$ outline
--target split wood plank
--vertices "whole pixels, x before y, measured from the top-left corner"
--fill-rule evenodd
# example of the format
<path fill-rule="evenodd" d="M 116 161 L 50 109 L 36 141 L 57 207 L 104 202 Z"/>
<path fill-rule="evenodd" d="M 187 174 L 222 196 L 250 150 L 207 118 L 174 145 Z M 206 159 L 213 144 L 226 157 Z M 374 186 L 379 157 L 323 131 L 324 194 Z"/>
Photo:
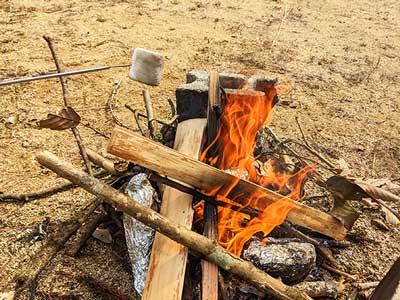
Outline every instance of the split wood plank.
<path fill-rule="evenodd" d="M 215 109 L 221 109 L 221 102 L 219 88 L 219 73 L 215 70 L 209 72 L 208 106 L 207 117 L 207 146 L 211 144 L 217 135 L 218 127 L 218 116 Z M 201 260 L 202 274 L 202 283 L 201 294 L 202 300 L 218 300 L 218 266 L 205 260 Z M 216 241 L 218 238 L 218 224 L 217 207 L 209 203 L 205 203 L 204 210 L 204 235 L 212 240 Z"/>
<path fill-rule="evenodd" d="M 132 131 L 117 126 L 113 131 L 108 147 L 108 152 L 122 158 L 138 164 L 142 166 L 190 185 L 200 190 L 205 191 L 215 190 L 220 187 L 219 193 L 223 194 L 229 191 L 228 197 L 232 199 L 236 197 L 235 202 L 245 204 L 248 196 L 257 193 L 265 196 L 260 199 L 259 204 L 262 207 L 253 207 L 256 209 L 263 209 L 270 204 L 280 200 L 285 197 L 279 194 L 251 182 L 237 178 L 220 170 L 193 159 L 165 146 L 159 144 Z M 287 220 L 297 225 L 307 228 L 338 240 L 343 240 L 346 236 L 347 230 L 339 220 L 328 214 L 312 208 L 290 199 L 286 198 L 287 201 L 293 201 L 293 207 L 287 215 Z M 234 181 L 238 181 L 237 185 L 231 189 L 229 184 Z"/>
<path fill-rule="evenodd" d="M 182 245 L 157 232 L 154 240 L 145 287 L 143 293 L 143 300 L 156 300 L 160 299 L 171 300 L 181 300 L 188 250 L 189 249 Z M 193 196 L 179 191 L 170 187 L 166 187 L 164 193 L 160 213 L 169 219 L 190 229 L 192 224 L 193 216 L 192 202 Z M 178 124 L 174 146 L 176 150 L 195 159 L 199 159 L 206 122 L 206 119 L 190 119 Z"/>

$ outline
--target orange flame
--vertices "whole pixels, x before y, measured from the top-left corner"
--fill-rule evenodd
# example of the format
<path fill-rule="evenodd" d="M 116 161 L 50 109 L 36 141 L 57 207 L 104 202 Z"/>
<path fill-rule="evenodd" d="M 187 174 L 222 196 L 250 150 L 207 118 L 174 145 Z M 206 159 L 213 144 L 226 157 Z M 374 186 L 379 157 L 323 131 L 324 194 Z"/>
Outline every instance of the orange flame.
<path fill-rule="evenodd" d="M 278 225 L 283 223 L 288 213 L 293 206 L 293 202 L 288 199 L 296 200 L 300 197 L 302 183 L 306 175 L 313 168 L 307 167 L 292 175 L 279 171 L 278 162 L 271 159 L 264 164 L 264 175 L 260 176 L 257 172 L 255 166 L 255 159 L 253 155 L 256 133 L 266 122 L 270 122 L 274 98 L 278 93 L 273 85 L 267 87 L 265 93 L 246 90 L 241 90 L 228 94 L 223 114 L 221 115 L 219 128 L 216 138 L 202 153 L 201 160 L 221 169 L 226 170 L 237 177 L 223 194 L 216 194 L 217 190 L 206 192 L 217 200 L 232 204 L 236 199 L 228 199 L 227 196 L 239 181 L 239 178 L 245 176 L 249 180 L 262 186 L 270 188 L 287 196 L 272 204 L 267 205 L 268 201 L 263 192 L 256 192 L 246 196 L 246 206 L 257 209 L 261 209 L 262 213 L 252 219 L 246 214 L 218 206 L 218 240 L 220 244 L 239 257 L 244 245 L 256 232 L 263 232 L 266 236 Z M 196 210 L 197 218 L 203 216 L 202 206 L 197 206 Z"/>

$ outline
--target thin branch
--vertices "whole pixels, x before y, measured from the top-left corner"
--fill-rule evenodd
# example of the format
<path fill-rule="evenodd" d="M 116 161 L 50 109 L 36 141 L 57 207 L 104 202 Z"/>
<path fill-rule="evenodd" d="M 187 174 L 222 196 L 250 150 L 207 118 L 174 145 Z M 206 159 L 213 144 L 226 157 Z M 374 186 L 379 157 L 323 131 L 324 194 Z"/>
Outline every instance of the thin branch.
<path fill-rule="evenodd" d="M 313 148 L 309 143 L 307 139 L 300 123 L 297 116 L 296 118 L 295 118 L 295 119 L 301 133 L 303 140 L 305 144 L 304 147 L 310 152 L 317 157 L 331 168 L 334 169 L 336 169 L 335 165 L 334 165 L 314 149 Z"/>
<path fill-rule="evenodd" d="M 324 262 L 321 266 L 325 269 L 337 274 L 345 277 L 351 280 L 355 281 L 358 279 L 353 275 L 349 274 L 343 271 L 337 269 L 333 267 L 328 265 L 325 263 Z"/>
<path fill-rule="evenodd" d="M 36 192 L 26 193 L 3 194 L 0 193 L 0 202 L 5 202 L 16 201 L 24 203 L 39 199 L 46 198 L 55 194 L 69 190 L 76 187 L 75 185 L 68 181 L 59 184 Z M 109 173 L 101 169 L 101 171 L 95 173 L 94 176 L 98 178 Z"/>
<path fill-rule="evenodd" d="M 154 117 L 154 116 L 151 99 L 148 90 L 143 90 L 142 93 L 145 104 L 145 106 L 148 118 L 148 125 L 150 136 L 153 140 L 154 139 L 155 133 L 155 128 L 153 123 Z"/>
<path fill-rule="evenodd" d="M 111 137 L 109 136 L 108 136 L 104 133 L 100 131 L 94 127 L 89 123 L 84 124 L 82 125 L 87 128 L 92 130 L 93 131 L 97 134 L 105 138 L 109 139 Z"/>
<path fill-rule="evenodd" d="M 85 164 L 87 170 L 90 175 L 94 175 L 84 146 L 83 143 L 81 136 L 77 128 L 76 127 L 72 127 L 71 129 L 78 145 L 81 156 Z M 47 43 L 49 48 L 51 52 L 52 57 L 56 66 L 57 72 L 61 74 L 62 70 L 60 66 L 59 61 L 53 46 L 52 40 L 47 36 L 43 36 L 43 37 Z M 68 99 L 67 89 L 66 87 L 65 80 L 63 77 L 59 77 L 60 83 L 62 88 L 62 92 L 64 104 L 65 108 L 66 107 L 70 106 Z"/>

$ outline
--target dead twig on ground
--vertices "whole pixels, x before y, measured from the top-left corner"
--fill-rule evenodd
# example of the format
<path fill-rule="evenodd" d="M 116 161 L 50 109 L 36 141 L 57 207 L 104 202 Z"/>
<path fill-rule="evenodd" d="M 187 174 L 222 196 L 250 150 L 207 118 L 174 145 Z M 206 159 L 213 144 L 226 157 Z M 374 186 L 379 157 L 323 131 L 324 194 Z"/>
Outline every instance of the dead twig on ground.
<path fill-rule="evenodd" d="M 89 123 L 85 123 L 87 124 L 81 124 L 85 127 L 90 129 L 96 133 L 97 134 L 105 138 L 109 139 L 111 137 L 109 136 L 108 136 L 104 133 L 94 127 Z"/>
<path fill-rule="evenodd" d="M 71 129 L 78 145 L 80 153 L 85 165 L 87 170 L 90 175 L 93 175 L 89 159 L 88 159 L 87 155 L 81 136 L 77 127 L 72 127 Z M 60 66 L 59 61 L 53 46 L 52 41 L 48 36 L 43 36 L 44 39 L 47 43 L 54 61 L 56 68 L 57 72 L 61 74 L 62 70 Z M 62 92 L 65 109 L 66 108 L 70 106 L 68 99 L 68 94 L 65 82 L 65 80 L 63 77 L 59 77 L 60 83 L 62 88 Z"/>
<path fill-rule="evenodd" d="M 73 257 L 77 255 L 80 250 L 91 236 L 92 234 L 100 224 L 106 220 L 106 215 L 103 211 L 98 213 L 93 213 L 77 232 L 76 236 L 73 240 L 68 246 L 65 251 L 66 254 Z"/>
<path fill-rule="evenodd" d="M 0 202 L 12 201 L 16 201 L 24 203 L 39 199 L 46 198 L 55 194 L 69 190 L 76 187 L 70 182 L 66 181 L 55 186 L 44 189 L 36 192 L 26 193 L 4 194 L 0 193 Z M 98 178 L 108 174 L 108 172 L 102 170 L 95 173 L 94 176 Z"/>
<path fill-rule="evenodd" d="M 305 144 L 304 145 L 305 148 L 311 153 L 317 157 L 332 169 L 336 169 L 335 165 L 333 164 L 325 158 L 312 147 L 309 143 L 307 139 L 300 123 L 298 117 L 295 118 L 295 119 L 302 136 L 302 138 Z"/>
<path fill-rule="evenodd" d="M 277 39 L 281 31 L 283 24 L 291 10 L 291 8 L 289 11 L 289 8 L 288 3 L 285 3 L 285 7 L 284 12 L 281 19 L 277 32 L 275 34 L 270 46 L 269 52 L 271 53 Z"/>
<path fill-rule="evenodd" d="M 125 107 L 133 113 L 134 115 L 137 126 L 142 136 L 145 136 L 145 134 L 140 123 L 139 117 L 139 113 L 137 109 L 133 109 L 130 105 L 126 104 L 125 103 Z"/>
<path fill-rule="evenodd" d="M 325 263 L 324 263 L 320 266 L 323 267 L 325 269 L 342 276 L 351 280 L 355 281 L 358 279 L 353 275 L 349 274 L 343 271 L 337 269 L 333 267 L 328 265 Z"/>

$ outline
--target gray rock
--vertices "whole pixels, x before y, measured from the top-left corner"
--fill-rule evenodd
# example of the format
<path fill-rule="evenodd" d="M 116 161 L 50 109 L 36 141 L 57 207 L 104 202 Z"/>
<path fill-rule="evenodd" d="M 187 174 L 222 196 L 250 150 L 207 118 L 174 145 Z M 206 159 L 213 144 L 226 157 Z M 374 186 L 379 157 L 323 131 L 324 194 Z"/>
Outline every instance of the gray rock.
<path fill-rule="evenodd" d="M 196 70 L 192 70 L 186 74 L 186 83 L 191 83 L 197 81 L 205 81 L 207 86 L 208 84 L 208 72 L 204 71 Z"/>
<path fill-rule="evenodd" d="M 256 240 L 251 241 L 247 249 L 244 250 L 243 257 L 252 262 L 258 267 L 275 278 L 281 278 L 284 283 L 292 283 L 299 282 L 307 276 L 314 266 L 316 262 L 316 254 L 315 247 L 311 244 L 296 240 L 297 239 L 277 239 L 269 238 L 265 246 L 261 245 L 260 241 Z"/>
<path fill-rule="evenodd" d="M 238 89 L 242 87 L 246 84 L 246 78 L 244 75 L 226 72 L 220 72 L 219 77 L 220 83 L 223 88 L 234 89 Z M 208 85 L 208 80 L 209 76 L 208 72 L 204 71 L 194 70 L 189 72 L 188 72 L 186 76 L 186 83 L 192 83 L 198 81 L 203 82 L 207 87 Z"/>
<path fill-rule="evenodd" d="M 246 83 L 246 78 L 244 75 L 231 73 L 225 72 L 219 73 L 219 77 L 220 83 L 223 88 L 230 89 L 239 89 L 243 87 Z"/>
<path fill-rule="evenodd" d="M 208 82 L 199 80 L 188 84 L 184 84 L 179 86 L 176 90 L 176 97 L 177 113 L 179 116 L 179 121 L 195 118 L 204 118 L 207 116 L 208 94 Z"/>
<path fill-rule="evenodd" d="M 93 237 L 99 240 L 104 243 L 109 244 L 111 244 L 113 240 L 111 234 L 108 229 L 104 228 L 105 229 L 99 228 L 98 228 L 92 233 L 92 237 Z"/>

